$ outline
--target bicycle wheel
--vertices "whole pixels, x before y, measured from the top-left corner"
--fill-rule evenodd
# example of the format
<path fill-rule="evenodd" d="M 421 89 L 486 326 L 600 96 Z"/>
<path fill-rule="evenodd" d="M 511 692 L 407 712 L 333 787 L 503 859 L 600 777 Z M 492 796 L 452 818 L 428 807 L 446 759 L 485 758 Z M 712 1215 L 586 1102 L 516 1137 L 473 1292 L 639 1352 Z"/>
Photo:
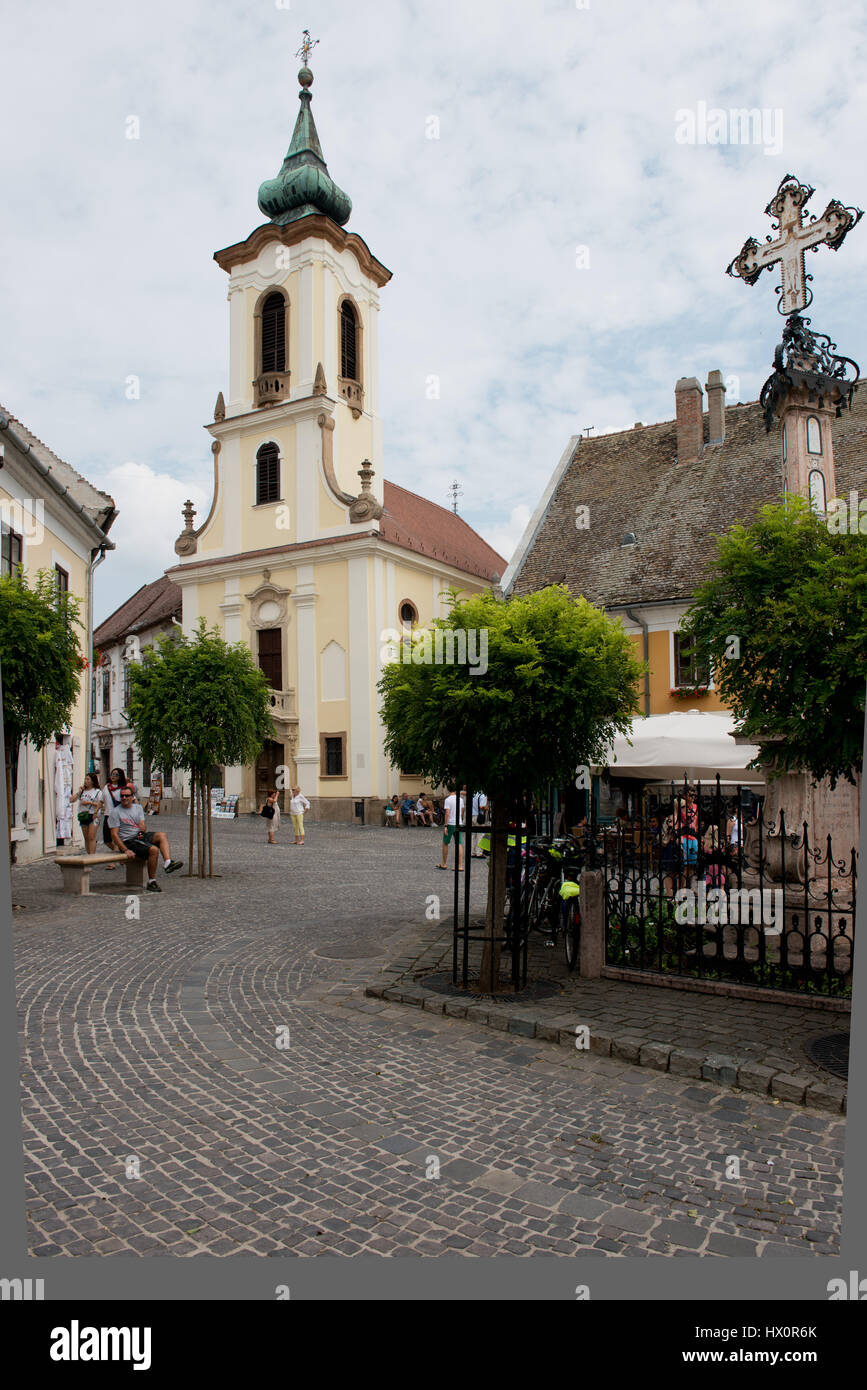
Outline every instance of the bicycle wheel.
<path fill-rule="evenodd" d="M 528 931 L 540 929 L 544 905 L 544 885 L 540 874 L 536 874 L 531 883 L 527 914 L 527 927 Z"/>
<path fill-rule="evenodd" d="M 562 919 L 564 935 L 565 954 L 568 970 L 573 971 L 576 967 L 579 959 L 580 927 L 581 918 L 579 902 L 577 898 L 571 898 L 564 902 L 562 908 Z"/>

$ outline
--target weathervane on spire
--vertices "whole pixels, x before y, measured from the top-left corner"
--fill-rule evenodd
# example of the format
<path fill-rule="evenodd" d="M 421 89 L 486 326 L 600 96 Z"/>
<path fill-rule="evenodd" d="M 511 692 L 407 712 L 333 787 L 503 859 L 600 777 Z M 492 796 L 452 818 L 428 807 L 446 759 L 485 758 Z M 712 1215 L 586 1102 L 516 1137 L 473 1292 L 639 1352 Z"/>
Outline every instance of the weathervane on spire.
<path fill-rule="evenodd" d="M 303 30 L 303 39 L 302 44 L 295 56 L 300 57 L 304 66 L 308 66 L 308 60 L 313 47 L 317 45 L 319 40 L 311 40 L 309 29 Z"/>

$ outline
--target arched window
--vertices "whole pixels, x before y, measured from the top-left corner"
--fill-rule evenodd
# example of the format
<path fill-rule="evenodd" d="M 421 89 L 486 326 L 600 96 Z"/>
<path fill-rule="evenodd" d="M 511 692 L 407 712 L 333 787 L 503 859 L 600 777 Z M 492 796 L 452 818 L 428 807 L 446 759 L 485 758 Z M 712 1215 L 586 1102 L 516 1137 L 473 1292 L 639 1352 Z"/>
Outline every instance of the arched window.
<path fill-rule="evenodd" d="M 787 435 L 786 426 L 785 423 L 782 427 L 781 437 L 782 435 L 782 460 L 784 464 L 787 459 Z"/>
<path fill-rule="evenodd" d="M 821 455 L 822 451 L 821 426 L 819 419 L 813 415 L 807 418 L 807 452 L 811 454 L 816 454 Z"/>
<path fill-rule="evenodd" d="M 280 460 L 278 446 L 271 441 L 258 448 L 256 459 L 256 505 L 277 501 L 280 497 Z"/>
<path fill-rule="evenodd" d="M 821 471 L 815 469 L 810 471 L 809 478 L 809 497 L 811 510 L 820 513 L 825 513 L 827 509 L 826 489 L 825 478 Z"/>
<path fill-rule="evenodd" d="M 355 309 L 350 299 L 343 299 L 340 310 L 341 360 L 341 370 L 340 375 L 348 380 L 356 381 L 360 380 L 359 369 L 358 336 L 358 322 Z"/>
<path fill-rule="evenodd" d="M 285 335 L 286 305 L 282 293 L 276 292 L 268 295 L 262 306 L 261 317 L 261 373 L 285 372 L 286 364 Z"/>

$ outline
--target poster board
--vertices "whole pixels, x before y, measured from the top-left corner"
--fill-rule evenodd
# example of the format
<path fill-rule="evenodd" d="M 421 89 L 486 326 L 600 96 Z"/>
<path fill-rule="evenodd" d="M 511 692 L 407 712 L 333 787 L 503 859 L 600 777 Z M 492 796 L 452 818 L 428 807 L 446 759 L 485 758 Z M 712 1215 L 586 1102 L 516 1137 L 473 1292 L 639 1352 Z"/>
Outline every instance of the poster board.
<path fill-rule="evenodd" d="M 211 819 L 238 819 L 238 795 L 227 795 L 224 788 L 210 788 L 211 809 Z M 189 816 L 191 806 L 187 806 L 187 815 Z"/>
<path fill-rule="evenodd" d="M 149 795 L 147 807 L 147 813 L 154 815 L 159 814 L 163 792 L 163 778 L 161 773 L 156 772 L 152 772 L 150 782 Z"/>

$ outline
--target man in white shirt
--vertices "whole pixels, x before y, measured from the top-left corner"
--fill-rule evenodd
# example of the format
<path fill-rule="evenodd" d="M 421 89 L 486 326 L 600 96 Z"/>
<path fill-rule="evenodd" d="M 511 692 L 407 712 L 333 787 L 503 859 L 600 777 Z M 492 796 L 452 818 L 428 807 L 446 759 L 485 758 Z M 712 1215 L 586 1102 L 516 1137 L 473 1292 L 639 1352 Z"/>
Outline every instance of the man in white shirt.
<path fill-rule="evenodd" d="M 462 833 L 458 826 L 463 826 L 465 821 L 465 797 L 466 787 L 461 787 L 460 803 L 454 790 L 444 801 L 444 823 L 442 849 L 442 861 L 438 868 L 445 871 L 448 866 L 448 847 L 451 840 L 456 839 L 458 860 L 457 865 L 458 872 L 463 870 L 463 856 Z"/>
<path fill-rule="evenodd" d="M 162 854 L 166 874 L 174 872 L 182 867 L 182 861 L 171 859 L 168 839 L 164 832 L 145 832 L 144 812 L 140 804 L 135 801 L 132 789 L 127 785 L 119 790 L 119 804 L 112 807 L 107 819 L 113 845 L 128 858 L 138 857 L 147 860 L 148 883 L 147 892 L 161 892 L 155 876 L 159 858 Z"/>

